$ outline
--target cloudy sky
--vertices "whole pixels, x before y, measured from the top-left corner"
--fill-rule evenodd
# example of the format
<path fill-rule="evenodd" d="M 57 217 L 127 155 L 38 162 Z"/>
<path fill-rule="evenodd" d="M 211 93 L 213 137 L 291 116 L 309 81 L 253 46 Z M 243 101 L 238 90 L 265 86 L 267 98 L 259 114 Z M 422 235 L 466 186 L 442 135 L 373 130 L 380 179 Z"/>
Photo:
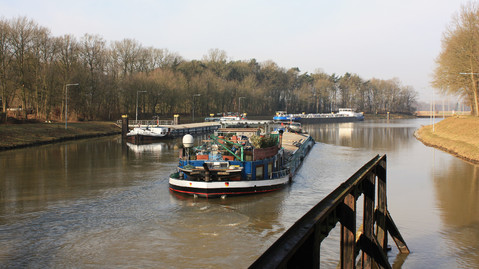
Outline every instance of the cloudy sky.
<path fill-rule="evenodd" d="M 224 50 L 230 60 L 248 60 L 254 58 L 260 62 L 271 60 L 285 68 L 297 67 L 303 72 L 313 73 L 318 70 L 331 74 L 355 73 L 364 79 L 376 78 L 387 79 L 397 77 L 405 85 L 413 86 L 418 92 L 421 100 L 429 102 L 433 91 L 430 85 L 431 75 L 435 67 L 435 59 L 440 52 L 442 35 L 452 18 L 467 1 L 453 0 L 301 0 L 294 1 L 270 0 L 144 0 L 0 0 L 0 16 L 6 19 L 24 16 L 51 30 L 53 36 L 72 34 L 79 38 L 86 33 L 99 35 L 108 41 L 117 41 L 127 38 L 136 39 L 141 45 L 167 49 L 189 60 L 203 58 L 211 48 Z"/>

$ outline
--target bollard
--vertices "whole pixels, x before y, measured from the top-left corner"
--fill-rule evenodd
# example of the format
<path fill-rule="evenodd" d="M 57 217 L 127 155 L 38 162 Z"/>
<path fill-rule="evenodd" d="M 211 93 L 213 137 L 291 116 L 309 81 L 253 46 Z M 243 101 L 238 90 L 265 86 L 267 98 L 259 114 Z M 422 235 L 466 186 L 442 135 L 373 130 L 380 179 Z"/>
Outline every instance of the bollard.
<path fill-rule="evenodd" d="M 174 117 L 173 125 L 178 125 L 179 123 L 179 119 L 180 115 L 179 114 L 175 114 Z"/>
<path fill-rule="evenodd" d="M 122 115 L 122 141 L 126 141 L 126 136 L 128 132 L 128 115 Z"/>

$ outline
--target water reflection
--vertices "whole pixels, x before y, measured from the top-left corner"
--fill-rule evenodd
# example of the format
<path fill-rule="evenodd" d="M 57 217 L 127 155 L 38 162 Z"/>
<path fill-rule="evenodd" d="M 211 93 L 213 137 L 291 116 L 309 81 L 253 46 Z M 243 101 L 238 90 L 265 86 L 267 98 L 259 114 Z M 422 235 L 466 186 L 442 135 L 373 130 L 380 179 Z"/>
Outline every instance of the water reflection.
<path fill-rule="evenodd" d="M 161 142 L 157 142 L 159 143 L 154 143 L 142 145 L 139 145 L 130 143 L 126 143 L 127 147 L 132 151 L 135 153 L 140 154 L 146 152 L 160 152 L 170 150 L 169 144 Z"/>
<path fill-rule="evenodd" d="M 48 268 L 81 267 L 142 267 L 165 268 L 177 267 L 198 268 L 247 267 L 300 217 L 376 154 L 388 154 L 388 208 L 412 252 L 404 263 L 407 268 L 479 268 L 479 211 L 478 168 L 442 152 L 424 146 L 412 136 L 415 129 L 430 120 L 404 120 L 400 121 L 368 121 L 356 123 L 304 125 L 317 141 L 291 185 L 280 191 L 261 195 L 209 200 L 182 196 L 168 191 L 168 175 L 176 169 L 178 153 L 174 148 L 182 139 L 169 140 L 148 146 L 122 146 L 119 137 L 99 138 L 11 151 L 0 152 L 0 267 L 39 267 Z M 339 253 L 339 234 L 337 226 L 322 245 L 321 256 L 322 268 L 336 268 Z M 393 263 L 398 250 L 394 249 L 388 254 Z M 196 138 L 195 145 L 199 145 L 206 136 Z"/>
<path fill-rule="evenodd" d="M 413 137 L 414 131 L 422 125 L 429 124 L 429 120 L 394 120 L 390 122 L 372 121 L 344 124 L 325 124 L 321 126 L 304 126 L 318 141 L 334 145 L 361 149 L 361 152 L 384 153 L 388 154 L 388 204 L 392 215 L 412 251 L 405 261 L 399 261 L 396 265 L 417 268 L 477 268 L 479 263 L 479 206 L 478 167 L 465 162 L 446 153 L 425 146 Z M 389 255 L 391 263 L 398 253 L 394 247 Z M 327 264 L 334 268 L 334 260 Z M 349 154 L 358 154 L 354 150 Z"/>
<path fill-rule="evenodd" d="M 303 129 L 313 136 L 315 140 L 325 143 L 350 147 L 357 148 L 366 148 L 376 150 L 395 150 L 408 144 L 409 140 L 414 129 L 407 128 L 411 126 L 404 120 L 397 120 L 395 121 L 381 121 L 371 122 L 367 121 L 363 122 L 339 123 L 321 124 L 320 128 L 318 128 L 318 124 L 314 125 L 303 125 Z"/>
<path fill-rule="evenodd" d="M 0 215 L 31 212 L 47 206 L 52 201 L 76 199 L 80 197 L 97 195 L 102 189 L 117 186 L 123 186 L 131 184 L 133 180 L 138 179 L 140 171 L 128 166 L 138 162 L 140 158 L 133 156 L 125 159 L 122 153 L 119 139 L 104 138 L 78 142 L 71 142 L 59 145 L 51 145 L 4 152 L 0 154 L 0 202 Z M 159 155 L 147 155 L 142 157 L 154 162 L 158 161 Z M 173 157 L 171 153 L 167 151 L 166 156 Z M 119 177 L 119 172 L 123 174 Z"/>
<path fill-rule="evenodd" d="M 461 267 L 467 267 L 474 264 L 479 266 L 479 254 L 478 256 L 479 245 L 479 167 L 460 161 L 456 161 L 442 164 L 434 167 L 433 174 L 437 205 L 441 211 L 441 219 L 445 226 L 442 233 L 448 240 L 448 244 L 455 246 L 452 250 L 452 255 L 459 257 L 458 261 Z"/>

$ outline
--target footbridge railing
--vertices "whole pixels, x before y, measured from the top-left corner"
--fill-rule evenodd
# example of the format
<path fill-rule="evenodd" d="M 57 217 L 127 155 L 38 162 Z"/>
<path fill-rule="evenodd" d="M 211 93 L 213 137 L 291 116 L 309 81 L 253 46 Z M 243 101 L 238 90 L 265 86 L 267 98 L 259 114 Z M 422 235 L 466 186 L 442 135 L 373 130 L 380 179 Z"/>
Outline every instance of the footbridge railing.
<path fill-rule="evenodd" d="M 392 237 L 401 253 L 409 253 L 409 249 L 392 219 L 387 208 L 386 181 L 386 155 L 378 156 L 372 159 L 347 180 L 316 205 L 289 229 L 252 264 L 249 268 L 320 268 L 320 260 L 321 243 L 335 226 L 339 222 L 341 226 L 340 249 L 340 259 L 338 267 L 343 268 L 377 268 L 391 268 L 387 255 L 387 247 L 388 234 Z M 357 199 L 363 194 L 363 219 L 361 227 L 357 230 Z"/>
<path fill-rule="evenodd" d="M 133 120 L 129 119 L 129 127 L 148 126 L 168 125 L 173 125 L 175 121 L 171 120 Z M 122 125 L 122 120 L 117 120 L 117 125 L 121 127 Z"/>

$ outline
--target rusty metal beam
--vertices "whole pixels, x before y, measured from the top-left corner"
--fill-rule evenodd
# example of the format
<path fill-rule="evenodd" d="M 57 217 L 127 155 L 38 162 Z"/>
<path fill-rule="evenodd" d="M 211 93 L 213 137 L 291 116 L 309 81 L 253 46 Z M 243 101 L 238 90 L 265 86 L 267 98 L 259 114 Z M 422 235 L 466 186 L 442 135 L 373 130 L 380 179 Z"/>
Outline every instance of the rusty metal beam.
<path fill-rule="evenodd" d="M 340 262 L 341 268 L 351 269 L 355 268 L 355 248 L 356 244 L 355 240 L 356 232 L 356 198 L 353 193 L 349 193 L 344 199 L 342 204 L 338 205 L 338 210 L 339 220 L 341 224 L 341 231 L 340 254 Z"/>
<path fill-rule="evenodd" d="M 374 216 L 375 194 L 375 179 L 376 177 L 374 173 L 369 173 L 367 176 L 365 181 L 363 181 L 363 185 L 362 187 L 364 196 L 363 215 L 364 215 L 363 220 L 363 233 L 365 237 L 369 239 L 373 238 L 374 234 Z M 361 258 L 361 264 L 362 268 L 372 268 L 372 263 L 370 255 L 363 251 Z"/>
<path fill-rule="evenodd" d="M 387 252 L 387 239 L 386 220 L 387 204 L 386 181 L 386 158 L 383 159 L 376 168 L 376 172 L 378 183 L 377 181 L 378 189 L 378 198 L 377 209 L 378 211 L 376 224 L 377 226 L 377 232 L 376 236 L 379 243 L 383 250 Z"/>
<path fill-rule="evenodd" d="M 359 239 L 359 245 L 362 251 L 367 253 L 377 265 L 379 265 L 383 268 L 392 268 L 388 260 L 386 252 L 379 245 L 379 244 L 374 237 L 372 238 L 368 238 L 363 234 L 362 234 Z"/>
<path fill-rule="evenodd" d="M 391 268 L 386 255 L 387 239 L 387 232 L 390 227 L 393 237 L 401 243 L 397 246 L 401 249 L 408 249 L 391 217 L 387 214 L 386 185 L 386 156 L 377 156 L 372 159 L 301 218 L 292 226 L 252 264 L 249 268 L 318 268 L 320 260 L 320 247 L 323 240 L 339 221 L 341 225 L 341 237 L 340 264 L 341 268 L 355 268 L 355 261 L 360 249 L 362 253 L 360 267 L 365 268 L 371 268 L 376 265 L 385 268 Z M 364 194 L 363 231 L 356 238 L 356 201 L 360 194 Z M 378 194 L 377 209 L 374 210 L 375 201 L 376 179 Z M 378 234 L 374 235 L 374 226 L 376 222 Z"/>
<path fill-rule="evenodd" d="M 395 242 L 401 254 L 402 253 L 410 253 L 410 251 L 406 244 L 406 243 L 399 231 L 399 230 L 395 224 L 388 210 L 387 215 L 387 219 L 386 221 L 387 229 L 389 233 Z"/>

